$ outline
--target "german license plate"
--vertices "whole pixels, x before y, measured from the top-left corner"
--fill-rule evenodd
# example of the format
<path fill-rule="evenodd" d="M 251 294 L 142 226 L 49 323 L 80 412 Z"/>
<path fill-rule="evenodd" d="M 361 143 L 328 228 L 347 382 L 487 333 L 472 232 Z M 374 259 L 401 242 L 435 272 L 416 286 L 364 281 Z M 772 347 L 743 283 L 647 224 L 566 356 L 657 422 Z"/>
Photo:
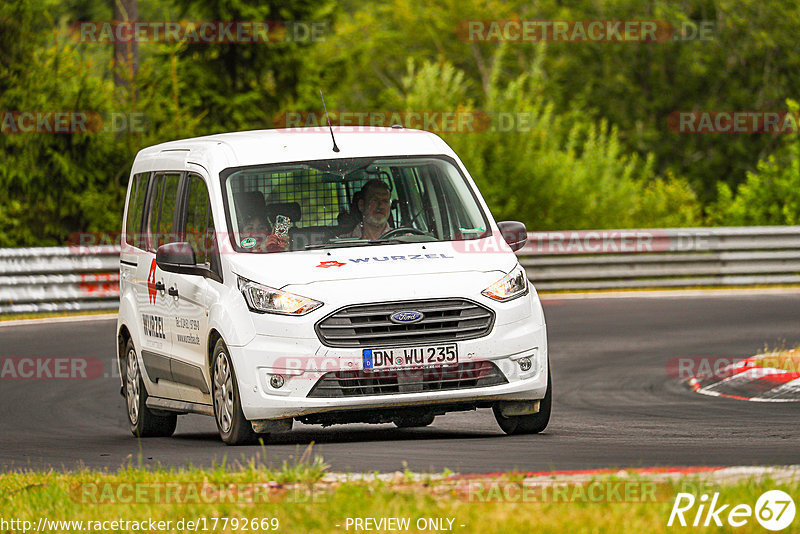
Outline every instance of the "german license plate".
<path fill-rule="evenodd" d="M 363 369 L 368 370 L 405 369 L 454 365 L 458 363 L 457 344 L 444 345 L 373 349 L 363 349 Z"/>

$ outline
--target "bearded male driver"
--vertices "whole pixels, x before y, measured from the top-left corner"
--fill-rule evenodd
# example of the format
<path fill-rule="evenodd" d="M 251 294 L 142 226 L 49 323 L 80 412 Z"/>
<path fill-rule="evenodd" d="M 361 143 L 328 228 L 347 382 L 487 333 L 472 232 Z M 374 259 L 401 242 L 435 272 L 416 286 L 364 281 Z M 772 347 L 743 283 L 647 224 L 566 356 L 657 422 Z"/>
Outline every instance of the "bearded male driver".
<path fill-rule="evenodd" d="M 362 215 L 362 221 L 348 234 L 343 235 L 340 237 L 359 238 L 369 240 L 376 240 L 392 229 L 388 222 L 390 211 L 390 188 L 386 183 L 378 179 L 371 179 L 365 183 L 361 190 L 361 198 L 358 202 L 358 208 Z"/>

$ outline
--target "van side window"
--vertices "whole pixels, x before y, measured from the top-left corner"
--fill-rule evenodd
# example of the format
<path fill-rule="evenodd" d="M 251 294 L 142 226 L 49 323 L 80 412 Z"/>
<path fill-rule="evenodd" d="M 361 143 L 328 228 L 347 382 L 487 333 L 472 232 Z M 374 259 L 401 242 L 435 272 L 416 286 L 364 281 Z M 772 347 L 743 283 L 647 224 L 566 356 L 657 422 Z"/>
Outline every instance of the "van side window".
<path fill-rule="evenodd" d="M 195 251 L 197 264 L 204 265 L 210 268 L 215 244 L 214 226 L 207 187 L 204 181 L 199 176 L 190 176 L 188 187 L 188 194 L 186 214 L 185 240 L 190 243 Z"/>
<path fill-rule="evenodd" d="M 149 173 L 140 173 L 133 176 L 128 204 L 128 210 L 126 220 L 126 233 L 124 237 L 126 244 L 142 249 L 145 248 L 142 232 L 142 223 L 146 191 L 148 183 Z"/>
<path fill-rule="evenodd" d="M 180 179 L 180 173 L 156 174 L 150 193 L 148 216 L 146 224 L 149 250 L 154 252 L 163 244 L 178 241 L 173 231 L 173 224 L 177 202 L 177 196 Z"/>

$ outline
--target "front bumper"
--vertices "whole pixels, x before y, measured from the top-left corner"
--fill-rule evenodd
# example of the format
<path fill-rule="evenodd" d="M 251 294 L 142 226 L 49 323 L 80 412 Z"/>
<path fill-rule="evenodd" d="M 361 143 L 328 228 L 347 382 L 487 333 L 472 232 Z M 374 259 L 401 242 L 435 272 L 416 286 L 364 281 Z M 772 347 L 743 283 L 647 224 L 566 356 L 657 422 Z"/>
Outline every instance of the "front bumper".
<path fill-rule="evenodd" d="M 278 419 L 332 411 L 448 404 L 475 401 L 516 400 L 538 400 L 544 397 L 547 384 L 547 341 L 544 321 L 538 322 L 539 313 L 525 313 L 519 321 L 497 323 L 490 334 L 478 339 L 458 342 L 459 362 L 492 361 L 507 379 L 507 383 L 493 386 L 437 391 L 346 397 L 324 398 L 308 397 L 309 392 L 325 373 L 333 371 L 353 371 L 362 369 L 362 348 L 334 348 L 323 346 L 317 338 L 288 338 L 258 334 L 248 345 L 229 348 L 238 382 L 243 412 L 247 420 Z M 277 374 L 283 377 L 285 385 L 276 389 L 270 383 L 271 376 Z M 532 366 L 526 371 L 522 371 L 517 361 L 524 357 L 531 358 Z M 539 304 L 534 297 L 529 299 L 531 308 Z"/>

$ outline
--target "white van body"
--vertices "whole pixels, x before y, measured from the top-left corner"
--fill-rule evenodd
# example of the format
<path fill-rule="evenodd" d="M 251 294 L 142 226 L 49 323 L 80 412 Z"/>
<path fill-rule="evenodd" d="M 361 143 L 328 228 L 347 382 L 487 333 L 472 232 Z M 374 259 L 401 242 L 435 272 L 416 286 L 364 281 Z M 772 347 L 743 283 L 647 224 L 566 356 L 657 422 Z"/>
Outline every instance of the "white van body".
<path fill-rule="evenodd" d="M 139 436 L 172 434 L 176 415 L 188 413 L 215 415 L 223 440 L 230 444 L 251 442 L 256 435 L 289 430 L 294 419 L 307 423 L 394 422 L 399 426 L 424 426 L 448 411 L 493 407 L 501 427 L 508 433 L 539 432 L 546 426 L 550 411 L 550 385 L 545 319 L 539 299 L 528 279 L 507 286 L 518 292 L 506 301 L 487 296 L 486 289 L 522 268 L 461 160 L 442 139 L 431 133 L 406 129 L 338 127 L 237 132 L 169 142 L 140 150 L 133 163 L 123 224 L 118 332 L 120 375 L 132 431 Z M 421 231 L 403 231 L 397 242 L 350 242 L 333 235 L 334 245 L 305 246 L 275 253 L 251 253 L 255 239 L 241 238 L 242 224 L 231 212 L 235 197 L 224 176 L 241 176 L 241 184 L 273 179 L 272 192 L 292 182 L 296 162 L 312 162 L 305 179 L 319 174 L 344 208 L 353 198 L 350 176 L 385 181 L 397 196 L 406 187 L 395 174 L 433 180 L 443 172 L 460 173 L 477 206 L 462 208 L 487 222 L 449 233 L 460 239 L 437 239 L 432 226 L 443 224 L 445 199 L 436 200 L 429 184 L 425 216 L 406 212 L 410 226 L 428 224 Z M 213 234 L 215 242 L 196 271 L 155 260 L 158 247 L 184 241 L 191 232 Z M 260 306 L 306 306 L 310 311 L 294 315 L 259 311 L 245 295 L 251 281 Z M 292 204 L 330 219 L 337 209 L 299 194 Z M 358 337 L 358 316 L 382 326 L 369 327 L 370 335 Z M 295 206 L 296 219 L 290 239 L 301 237 L 303 220 Z M 400 226 L 404 200 L 391 201 L 396 224 Z M 203 224 L 202 190 L 209 195 L 205 228 Z M 473 314 L 474 320 L 447 318 L 449 313 Z M 313 164 L 322 159 L 332 171 L 316 171 Z M 340 151 L 333 152 L 332 134 Z M 226 371 L 233 379 L 222 384 Z M 426 323 L 434 315 L 441 322 Z"/>

